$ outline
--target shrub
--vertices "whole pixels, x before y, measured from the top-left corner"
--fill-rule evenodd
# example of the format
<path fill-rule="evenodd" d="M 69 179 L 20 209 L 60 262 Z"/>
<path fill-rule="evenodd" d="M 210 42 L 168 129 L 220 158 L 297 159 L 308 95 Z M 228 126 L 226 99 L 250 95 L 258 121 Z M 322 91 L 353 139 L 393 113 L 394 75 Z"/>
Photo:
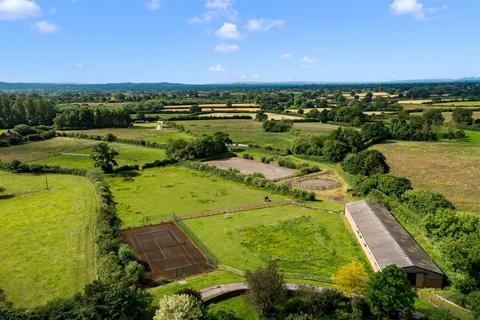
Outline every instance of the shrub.
<path fill-rule="evenodd" d="M 254 159 L 254 157 L 247 153 L 245 153 L 241 156 L 245 159 L 252 160 Z"/>
<path fill-rule="evenodd" d="M 293 122 L 289 120 L 267 120 L 263 122 L 263 129 L 267 132 L 286 132 L 290 130 L 293 126 Z"/>
<path fill-rule="evenodd" d="M 196 320 L 201 319 L 203 315 L 203 311 L 198 300 L 189 295 L 181 294 L 179 295 L 166 295 L 160 298 L 158 305 L 158 308 L 155 313 L 154 320 Z"/>
<path fill-rule="evenodd" d="M 355 175 L 359 174 L 363 175 L 368 176 L 376 174 L 384 174 L 389 172 L 390 168 L 386 162 L 386 158 L 380 151 L 376 150 L 365 150 L 355 154 L 351 155 L 344 160 L 341 165 L 344 171 Z"/>
<path fill-rule="evenodd" d="M 386 175 L 375 175 L 361 180 L 361 181 L 357 187 L 357 192 L 361 195 L 365 196 L 369 194 L 372 190 L 377 190 L 387 195 L 392 196 L 399 198 L 408 190 L 412 189 L 410 181 L 406 178 L 402 177 L 397 177 Z"/>
<path fill-rule="evenodd" d="M 284 157 L 277 159 L 277 163 L 279 166 L 293 169 L 297 169 L 297 164 L 291 160 L 287 158 L 282 158 Z"/>
<path fill-rule="evenodd" d="M 339 162 L 343 160 L 347 154 L 348 152 L 348 148 L 346 144 L 340 141 L 336 140 L 325 140 L 324 143 L 322 150 L 322 153 L 326 158 L 327 159 L 332 162 Z"/>
<path fill-rule="evenodd" d="M 293 145 L 292 150 L 294 154 L 316 155 L 318 156 L 322 155 L 322 148 L 327 137 L 324 135 L 304 135 L 297 138 L 296 139 Z"/>
<path fill-rule="evenodd" d="M 14 127 L 14 131 L 23 136 L 34 134 L 38 133 L 38 130 L 28 125 L 24 124 L 19 124 Z"/>
<path fill-rule="evenodd" d="M 381 142 L 390 138 L 390 132 L 389 130 L 383 123 L 379 122 L 374 122 L 372 123 L 368 123 L 363 126 L 361 130 L 361 132 L 362 138 L 364 142 L 369 144 L 373 144 Z"/>
<path fill-rule="evenodd" d="M 430 213 L 433 213 L 439 209 L 454 209 L 454 205 L 447 199 L 441 194 L 436 192 L 415 190 L 409 190 L 403 195 L 402 199 L 406 206 L 415 211 L 423 215 Z"/>
<path fill-rule="evenodd" d="M 343 142 L 347 147 L 349 152 L 357 153 L 358 152 L 365 149 L 365 146 L 363 142 L 363 138 L 360 132 L 354 129 L 346 128 L 339 127 L 339 128 L 329 134 L 329 139 L 333 140 L 337 140 Z"/>
<path fill-rule="evenodd" d="M 241 319 L 234 311 L 224 306 L 214 305 L 208 308 L 208 319 L 215 320 L 241 320 Z"/>
<path fill-rule="evenodd" d="M 191 141 L 179 140 L 170 141 L 167 145 L 166 152 L 167 157 L 178 160 L 190 160 L 206 158 L 228 152 L 227 144 L 232 142 L 227 134 L 217 132 L 212 136 L 203 135 Z"/>

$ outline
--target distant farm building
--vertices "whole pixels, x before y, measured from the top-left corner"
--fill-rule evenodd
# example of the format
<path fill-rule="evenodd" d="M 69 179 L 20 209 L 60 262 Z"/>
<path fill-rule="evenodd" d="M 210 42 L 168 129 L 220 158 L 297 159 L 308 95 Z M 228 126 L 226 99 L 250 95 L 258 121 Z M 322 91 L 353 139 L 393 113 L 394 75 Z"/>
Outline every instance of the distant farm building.
<path fill-rule="evenodd" d="M 345 215 L 370 263 L 375 271 L 380 271 L 388 265 L 394 264 L 406 271 L 408 280 L 413 286 L 420 288 L 424 287 L 441 288 L 443 285 L 444 274 L 388 210 L 383 206 L 373 202 L 364 200 L 360 200 L 345 205 Z"/>

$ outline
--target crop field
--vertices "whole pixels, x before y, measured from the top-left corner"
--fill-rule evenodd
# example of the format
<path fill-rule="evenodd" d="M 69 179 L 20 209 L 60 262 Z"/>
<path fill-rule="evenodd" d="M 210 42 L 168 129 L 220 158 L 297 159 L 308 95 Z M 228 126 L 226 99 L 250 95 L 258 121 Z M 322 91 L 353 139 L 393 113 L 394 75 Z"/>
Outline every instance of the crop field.
<path fill-rule="evenodd" d="M 59 137 L 53 139 L 0 149 L 0 159 L 6 161 L 16 159 L 28 163 L 44 164 L 61 166 L 69 168 L 81 168 L 94 169 L 93 162 L 90 156 L 92 146 L 100 142 L 97 141 L 76 139 Z M 111 147 L 115 149 L 119 154 L 117 158 L 118 165 L 135 164 L 141 165 L 146 162 L 151 162 L 158 159 L 163 159 L 165 156 L 165 150 L 118 143 L 110 143 Z"/>
<path fill-rule="evenodd" d="M 458 209 L 475 212 L 480 215 L 480 203 L 477 198 L 480 193 L 480 143 L 460 142 L 400 142 L 378 145 L 374 147 L 384 153 L 390 166 L 392 174 L 409 178 L 416 188 L 440 192 L 455 204 Z M 480 137 L 472 136 L 476 139 Z"/>
<path fill-rule="evenodd" d="M 303 119 L 303 117 L 299 115 L 290 115 L 271 113 L 265 113 L 268 117 L 269 120 L 294 120 Z"/>
<path fill-rule="evenodd" d="M 398 103 L 401 104 L 422 104 L 432 102 L 432 100 L 430 99 L 414 99 L 410 100 L 399 100 Z"/>
<path fill-rule="evenodd" d="M 277 166 L 279 165 L 269 164 L 263 163 L 257 160 L 251 160 L 238 157 L 231 157 L 233 158 L 214 160 L 207 161 L 204 163 L 226 170 L 231 169 L 235 169 L 245 174 L 262 173 L 267 179 L 272 180 L 279 180 L 287 178 L 292 176 L 296 174 L 299 170 Z"/>
<path fill-rule="evenodd" d="M 171 220 L 173 212 L 178 216 L 195 212 L 260 204 L 264 203 L 264 197 L 268 195 L 272 201 L 286 200 L 286 197 L 272 194 L 268 192 L 254 189 L 205 173 L 176 166 L 151 169 L 143 171 L 137 175 L 120 175 L 108 177 L 107 179 L 117 203 L 118 214 L 122 221 L 122 228 L 138 226 L 144 222 L 155 222 L 162 219 Z"/>
<path fill-rule="evenodd" d="M 245 112 L 241 113 L 237 113 L 219 112 L 215 112 L 217 113 L 200 114 L 199 117 L 202 118 L 207 118 L 212 117 L 210 118 L 221 117 L 225 117 L 244 116 L 248 116 L 252 117 L 252 120 L 255 116 L 255 113 L 247 113 Z"/>
<path fill-rule="evenodd" d="M 354 237 L 344 223 L 343 216 L 339 213 L 334 213 L 294 206 L 286 206 L 235 213 L 231 215 L 231 219 L 226 219 L 221 215 L 195 219 L 185 221 L 186 224 L 216 257 L 220 263 L 242 270 L 247 270 L 262 266 L 271 259 L 276 259 L 280 271 L 330 276 L 340 267 L 354 260 L 365 262 L 361 250 Z"/>
<path fill-rule="evenodd" d="M 5 290 L 7 296 L 16 306 L 29 307 L 43 304 L 52 299 L 70 296 L 82 290 L 84 285 L 95 278 L 94 261 L 94 245 L 93 241 L 96 206 L 96 198 L 93 187 L 88 180 L 82 177 L 63 175 L 48 175 L 48 189 L 47 191 L 44 176 L 23 175 L 0 172 L 0 185 L 7 188 L 6 193 L 14 196 L 0 199 L 0 223 L 2 230 L 0 240 L 0 287 Z"/>

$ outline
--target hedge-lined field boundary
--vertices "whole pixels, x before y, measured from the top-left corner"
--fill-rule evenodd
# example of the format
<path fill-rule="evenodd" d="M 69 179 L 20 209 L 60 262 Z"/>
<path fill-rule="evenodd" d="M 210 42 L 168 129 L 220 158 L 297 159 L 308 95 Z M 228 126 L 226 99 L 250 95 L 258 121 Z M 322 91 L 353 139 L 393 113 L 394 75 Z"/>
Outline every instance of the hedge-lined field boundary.
<path fill-rule="evenodd" d="M 178 165 L 191 169 L 206 172 L 232 181 L 239 182 L 248 186 L 271 191 L 281 194 L 291 196 L 298 200 L 307 201 L 311 201 L 315 200 L 315 193 L 297 189 L 284 185 L 275 183 L 268 180 L 263 177 L 252 175 L 246 175 L 234 170 L 224 170 L 198 162 L 186 160 L 180 160 Z"/>
<path fill-rule="evenodd" d="M 108 140 L 108 136 L 96 135 L 91 135 L 83 133 L 74 133 L 58 132 L 57 130 L 57 137 L 65 137 L 77 139 L 96 140 L 94 141 L 114 142 L 142 146 L 153 148 L 164 149 L 166 148 L 166 144 L 143 140 L 127 139 L 119 138 L 117 137 L 113 140 Z"/>

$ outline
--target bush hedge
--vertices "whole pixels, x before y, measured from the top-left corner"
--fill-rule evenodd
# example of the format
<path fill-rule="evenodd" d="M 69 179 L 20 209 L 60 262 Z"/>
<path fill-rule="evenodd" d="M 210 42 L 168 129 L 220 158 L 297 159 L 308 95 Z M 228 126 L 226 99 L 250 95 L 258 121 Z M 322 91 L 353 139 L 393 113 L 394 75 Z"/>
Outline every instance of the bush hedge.
<path fill-rule="evenodd" d="M 273 191 L 274 192 L 291 196 L 296 199 L 304 201 L 311 201 L 315 200 L 315 193 L 300 190 L 284 185 L 275 183 L 259 176 L 246 175 L 234 170 L 225 170 L 221 169 L 198 162 L 185 160 L 182 160 L 178 162 L 182 166 L 192 169 L 207 172 L 226 179 L 242 183 L 246 185 L 261 189 Z"/>

